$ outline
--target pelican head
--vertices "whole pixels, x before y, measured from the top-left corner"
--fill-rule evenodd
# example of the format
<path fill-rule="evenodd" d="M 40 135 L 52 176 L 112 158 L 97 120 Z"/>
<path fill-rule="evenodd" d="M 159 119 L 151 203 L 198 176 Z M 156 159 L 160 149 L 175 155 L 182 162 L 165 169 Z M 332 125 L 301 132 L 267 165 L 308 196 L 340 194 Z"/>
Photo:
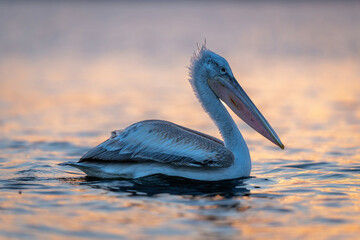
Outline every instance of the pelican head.
<path fill-rule="evenodd" d="M 268 122 L 238 83 L 233 74 L 229 64 L 226 59 L 209 50 L 203 45 L 193 56 L 190 70 L 191 79 L 197 79 L 197 81 L 203 81 L 199 84 L 207 85 L 214 93 L 220 99 L 239 117 L 256 131 L 281 148 L 284 149 L 282 142 Z M 192 75 L 198 75 L 196 78 Z"/>

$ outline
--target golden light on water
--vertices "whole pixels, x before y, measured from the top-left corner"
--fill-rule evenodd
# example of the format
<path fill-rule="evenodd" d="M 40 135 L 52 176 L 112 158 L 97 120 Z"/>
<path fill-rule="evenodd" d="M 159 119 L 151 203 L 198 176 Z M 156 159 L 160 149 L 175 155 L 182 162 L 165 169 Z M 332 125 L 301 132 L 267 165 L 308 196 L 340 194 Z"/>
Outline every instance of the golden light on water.
<path fill-rule="evenodd" d="M 0 238 L 42 238 L 61 239 L 65 238 L 194 239 L 263 239 L 354 239 L 360 234 L 360 165 L 360 87 L 359 4 L 351 2 L 342 4 L 334 3 L 234 3 L 97 3 L 19 3 L 13 4 L 2 2 L 0 6 L 0 77 L 0 196 Z M 121 129 L 137 121 L 148 119 L 165 119 L 219 137 L 218 131 L 198 102 L 188 82 L 188 68 L 192 52 L 206 36 L 208 48 L 224 56 L 229 62 L 236 78 L 276 131 L 285 145 L 284 152 L 261 136 L 233 115 L 249 147 L 253 163 L 252 178 L 219 184 L 215 183 L 187 183 L 165 180 L 151 182 L 85 179 L 83 173 L 69 167 L 57 165 L 67 161 L 76 161 L 91 147 L 107 139 L 113 129 Z"/>

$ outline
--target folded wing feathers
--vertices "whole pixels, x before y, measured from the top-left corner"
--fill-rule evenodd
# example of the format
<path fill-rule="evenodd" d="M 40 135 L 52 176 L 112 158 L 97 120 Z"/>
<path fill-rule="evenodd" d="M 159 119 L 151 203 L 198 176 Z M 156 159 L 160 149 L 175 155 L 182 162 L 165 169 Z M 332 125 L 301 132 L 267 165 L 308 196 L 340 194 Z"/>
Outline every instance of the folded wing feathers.
<path fill-rule="evenodd" d="M 231 151 L 222 145 L 221 141 L 215 138 L 202 133 L 197 132 L 166 121 L 154 120 L 149 120 L 136 123 L 121 131 L 114 131 L 109 139 L 92 149 L 81 158 L 79 162 L 88 161 L 154 161 L 162 163 L 168 163 L 179 166 L 187 166 L 228 167 L 233 163 L 234 157 Z"/>

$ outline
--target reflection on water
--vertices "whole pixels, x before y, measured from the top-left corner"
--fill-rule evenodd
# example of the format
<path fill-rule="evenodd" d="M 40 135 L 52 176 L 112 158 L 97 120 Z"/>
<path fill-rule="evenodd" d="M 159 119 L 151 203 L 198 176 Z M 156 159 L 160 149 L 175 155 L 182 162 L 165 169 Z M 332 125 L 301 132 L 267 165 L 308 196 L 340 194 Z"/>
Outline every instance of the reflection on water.
<path fill-rule="evenodd" d="M 245 187 L 244 180 L 239 179 L 214 182 L 197 181 L 175 177 L 170 177 L 159 175 L 155 175 L 139 179 L 131 180 L 106 180 L 92 179 L 88 177 L 84 179 L 75 178 L 69 179 L 64 178 L 63 181 L 71 184 L 86 185 L 95 188 L 97 188 L 115 192 L 125 192 L 129 193 L 133 196 L 141 195 L 154 196 L 161 194 L 197 196 L 220 196 L 228 198 L 249 194 L 250 191 Z"/>
<path fill-rule="evenodd" d="M 360 99 L 360 33 L 358 29 L 360 21 L 360 4 L 355 2 L 335 3 L 224 3 L 114 3 L 40 3 L 0 2 L 0 222 L 0 238 L 83 238 L 108 239 L 131 238 L 217 239 L 262 238 L 287 239 L 356 239 L 360 232 Z M 187 81 L 187 65 L 196 43 L 206 37 L 210 48 L 226 57 L 229 61 L 236 77 L 279 134 L 287 148 L 282 152 L 241 122 L 237 121 L 250 149 L 253 162 L 252 178 L 212 183 L 157 176 L 135 180 L 103 180 L 86 178 L 82 172 L 62 164 L 67 161 L 75 161 L 91 147 L 107 138 L 111 130 L 123 128 L 134 122 L 151 118 L 164 119 L 220 137 L 215 127 L 200 107 Z"/>

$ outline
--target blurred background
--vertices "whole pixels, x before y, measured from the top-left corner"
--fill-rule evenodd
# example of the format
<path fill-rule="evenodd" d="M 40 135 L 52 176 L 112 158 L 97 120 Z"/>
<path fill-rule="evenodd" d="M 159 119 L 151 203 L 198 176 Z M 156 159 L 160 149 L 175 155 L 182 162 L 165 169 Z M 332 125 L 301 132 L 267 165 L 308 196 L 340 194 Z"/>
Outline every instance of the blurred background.
<path fill-rule="evenodd" d="M 223 225 L 202 219 L 198 228 L 209 232 L 211 237 L 263 236 L 256 230 L 259 224 L 275 237 L 342 237 L 345 228 L 350 238 L 359 235 L 359 214 L 360 130 L 360 3 L 356 1 L 169 1 L 0 1 L 0 121 L 1 179 L 3 186 L 0 208 L 2 224 L 0 237 L 28 237 L 61 236 L 90 237 L 82 234 L 81 229 L 89 229 L 100 238 L 126 236 L 130 233 L 115 231 L 118 219 L 108 216 L 108 209 L 104 209 L 108 228 L 94 230 L 92 226 L 103 226 L 102 219 L 89 223 L 86 217 L 92 215 L 92 208 L 72 204 L 82 198 L 77 186 L 66 186 L 58 178 L 84 177 L 78 170 L 59 168 L 58 163 L 77 159 L 91 147 L 106 139 L 112 130 L 123 128 L 134 122 L 146 119 L 164 119 L 220 137 L 219 133 L 198 102 L 188 82 L 188 67 L 197 43 L 202 44 L 206 40 L 207 47 L 227 59 L 236 78 L 277 132 L 287 148 L 282 151 L 237 119 L 238 124 L 248 144 L 254 164 L 252 175 L 272 179 L 271 192 L 255 179 L 250 179 L 246 188 L 267 198 L 280 193 L 282 197 L 254 204 L 253 199 L 235 198 L 256 211 L 248 215 L 226 216 L 229 224 Z M 188 232 L 190 237 L 203 236 L 201 231 L 192 229 L 192 215 L 179 224 L 170 222 L 166 210 L 149 221 L 158 220 L 158 228 L 181 229 L 182 233 L 172 232 L 173 237 L 180 237 Z M 27 217 L 26 211 L 50 224 L 53 220 L 43 213 L 43 209 L 58 213 L 59 230 L 38 228 L 44 224 Z M 326 205 L 328 196 L 322 192 L 335 192 L 348 199 L 334 207 Z M 154 237 L 167 236 L 167 232 L 144 232 L 144 223 L 134 222 L 131 229 Z M 82 186 L 82 190 L 100 204 L 109 201 L 100 197 L 100 193 Z M 75 229 L 68 221 L 74 208 L 80 208 L 78 215 L 82 217 Z M 16 190 L 34 189 L 38 192 L 28 192 L 32 197 L 26 205 Z M 176 218 L 198 206 L 187 202 L 182 204 Z M 60 199 L 67 198 L 73 202 L 63 203 L 49 192 L 61 187 Z M 51 205 L 42 208 L 38 205 L 50 197 L 58 207 Z M 38 182 L 38 187 L 26 185 L 27 177 L 32 177 L 31 182 Z M 278 205 L 286 205 L 290 212 L 284 215 L 285 210 L 276 210 Z M 318 203 L 306 200 L 323 194 Z M 115 202 L 127 201 L 132 203 L 132 199 L 116 198 Z M 289 168 L 288 164 L 297 164 L 295 168 Z M 239 226 L 244 218 L 250 220 Z M 274 211 L 269 214 L 265 205 Z M 273 219 L 278 219 L 278 223 L 270 224 Z M 162 203 L 172 201 L 165 197 Z M 332 230 L 324 233 L 330 225 Z M 314 228 L 310 231 L 309 221 Z M 230 230 L 230 235 L 222 233 Z"/>
<path fill-rule="evenodd" d="M 273 1 L 269 3 L 244 1 L 239 3 L 229 2 L 220 3 L 201 1 L 193 3 L 187 2 L 156 2 L 77 1 L 73 2 L 43 1 L 26 2 L 6 1 L 1 3 L 0 22 L 1 129 L 5 135 L 13 135 L 63 139 L 76 132 L 108 132 L 144 118 L 163 118 L 193 127 L 206 127 L 208 131 L 213 131 L 214 127 L 197 102 L 187 81 L 189 60 L 198 43 L 202 44 L 206 38 L 208 48 L 227 58 L 238 80 L 272 124 L 289 147 L 303 143 L 307 138 L 291 140 L 292 131 L 324 131 L 320 134 L 338 130 L 337 135 L 346 136 L 341 142 L 354 143 L 354 138 L 339 129 L 342 125 L 356 125 L 359 118 L 358 104 L 360 59 L 359 3 L 353 2 L 342 3 L 321 1 L 310 3 L 306 1 L 297 2 Z M 259 136 L 253 139 L 264 140 Z"/>

